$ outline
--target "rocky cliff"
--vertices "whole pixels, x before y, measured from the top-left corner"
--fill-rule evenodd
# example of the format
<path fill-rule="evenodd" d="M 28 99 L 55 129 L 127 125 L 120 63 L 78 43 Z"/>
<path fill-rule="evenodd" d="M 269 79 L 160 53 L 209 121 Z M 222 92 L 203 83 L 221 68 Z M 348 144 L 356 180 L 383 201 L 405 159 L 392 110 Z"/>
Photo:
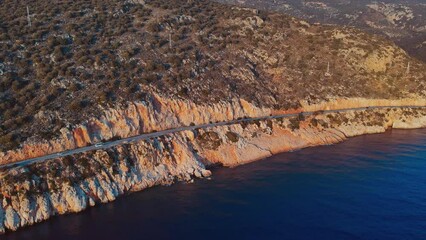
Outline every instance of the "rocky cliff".
<path fill-rule="evenodd" d="M 102 116 L 98 118 L 92 118 L 78 125 L 61 129 L 61 136 L 50 140 L 28 139 L 20 148 L 0 153 L 0 164 L 10 163 L 53 153 L 90 145 L 103 141 L 120 138 L 125 138 L 142 134 L 185 126 L 206 124 L 212 122 L 224 122 L 246 117 L 262 117 L 286 113 L 355 108 L 373 106 L 426 106 L 426 99 L 410 98 L 394 100 L 380 99 L 349 98 L 345 99 L 334 99 L 316 104 L 310 104 L 302 101 L 299 109 L 280 110 L 256 106 L 242 99 L 235 99 L 231 101 L 212 104 L 198 105 L 190 101 L 167 98 L 154 94 L 146 101 L 132 102 L 104 110 Z"/>
<path fill-rule="evenodd" d="M 353 29 L 318 25 L 274 12 L 266 12 L 215 3 L 211 1 L 161 0 L 129 1 L 116 0 L 98 1 L 73 0 L 54 4 L 46 0 L 27 3 L 35 22 L 31 27 L 22 28 L 27 22 L 17 24 L 16 14 L 24 17 L 27 13 L 17 1 L 5 1 L 0 4 L 1 32 L 0 75 L 0 165 L 112 140 L 158 131 L 214 122 L 225 122 L 246 117 L 262 117 L 279 114 L 376 106 L 426 106 L 426 64 L 412 58 L 388 40 Z M 348 137 L 362 134 L 382 132 L 391 127 L 422 127 L 426 125 L 425 111 L 413 109 L 372 109 L 338 114 L 317 114 L 308 118 L 300 114 L 298 118 L 256 121 L 191 131 L 179 131 L 160 137 L 55 159 L 19 168 L 2 169 L 0 180 L 0 232 L 33 224 L 55 215 L 81 211 L 89 206 L 114 200 L 119 195 L 156 185 L 210 175 L 208 167 L 214 165 L 232 166 L 267 157 L 279 152 L 342 141 Z"/>
<path fill-rule="evenodd" d="M 233 166 L 264 158 L 277 153 L 313 146 L 338 143 L 349 137 L 365 134 L 382 132 L 390 128 L 417 128 L 426 126 L 426 109 L 388 108 L 378 110 L 355 110 L 342 113 L 324 114 L 320 112 L 306 118 L 301 113 L 298 117 L 246 122 L 230 125 L 179 132 L 164 136 L 117 146 L 104 150 L 97 150 L 51 160 L 19 168 L 2 169 L 0 181 L 0 232 L 18 229 L 47 219 L 52 216 L 81 211 L 91 206 L 115 200 L 119 196 L 128 192 L 137 191 L 156 185 L 167 185 L 177 181 L 190 181 L 194 178 L 210 176 L 209 167 L 215 165 Z M 236 115 L 229 109 L 229 116 L 233 117 L 246 114 L 247 112 L 241 112 Z M 257 110 L 251 114 L 267 113 L 267 110 Z M 129 125 L 124 124 L 126 131 L 131 132 Z M 195 121 L 194 117 L 190 118 L 183 121 Z M 239 102 L 242 111 L 244 103 Z M 92 139 L 92 132 L 87 139 Z"/>
<path fill-rule="evenodd" d="M 100 118 L 92 118 L 78 125 L 68 128 L 61 129 L 61 136 L 51 140 L 45 140 L 31 139 L 24 143 L 20 149 L 12 150 L 5 153 L 0 153 L 0 164 L 9 163 L 75 148 L 80 147 L 115 138 L 123 138 L 156 131 L 176 128 L 193 124 L 197 125 L 212 122 L 227 121 L 248 116 L 252 117 L 269 116 L 271 112 L 269 109 L 257 107 L 242 99 L 237 99 L 233 101 L 215 104 L 197 105 L 189 101 L 164 98 L 154 94 L 146 101 L 132 102 L 112 108 L 106 109 Z"/>

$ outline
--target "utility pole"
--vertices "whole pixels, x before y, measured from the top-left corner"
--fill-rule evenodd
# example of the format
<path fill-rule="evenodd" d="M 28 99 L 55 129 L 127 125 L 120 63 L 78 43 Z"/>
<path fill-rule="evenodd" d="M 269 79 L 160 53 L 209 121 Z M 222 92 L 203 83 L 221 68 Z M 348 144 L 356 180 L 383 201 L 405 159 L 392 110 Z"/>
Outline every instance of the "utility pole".
<path fill-rule="evenodd" d="M 410 73 L 410 63 L 409 61 L 407 67 L 406 71 L 406 75 L 409 75 Z"/>
<path fill-rule="evenodd" d="M 171 33 L 169 33 L 169 49 L 173 48 L 172 47 L 172 44 Z"/>
<path fill-rule="evenodd" d="M 28 26 L 31 27 L 31 21 L 29 9 L 28 5 L 26 6 L 27 14 Z"/>
<path fill-rule="evenodd" d="M 330 63 L 328 62 L 327 66 L 327 70 L 325 74 L 326 77 L 330 77 L 331 76 L 330 69 Z"/>

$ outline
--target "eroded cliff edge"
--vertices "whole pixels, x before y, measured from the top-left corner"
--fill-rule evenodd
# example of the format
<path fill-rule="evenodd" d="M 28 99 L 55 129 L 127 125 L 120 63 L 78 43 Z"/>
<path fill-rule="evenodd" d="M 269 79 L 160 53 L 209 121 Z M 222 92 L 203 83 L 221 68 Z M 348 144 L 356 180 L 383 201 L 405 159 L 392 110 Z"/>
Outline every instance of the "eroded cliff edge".
<path fill-rule="evenodd" d="M 167 98 L 157 94 L 151 94 L 148 100 L 132 102 L 105 109 L 99 118 L 91 118 L 77 125 L 60 129 L 61 135 L 52 139 L 47 139 L 30 138 L 19 148 L 0 153 L 0 164 L 6 164 L 76 148 L 91 145 L 102 141 L 106 141 L 134 136 L 141 134 L 193 125 L 198 125 L 217 122 L 225 122 L 248 117 L 252 118 L 289 113 L 293 113 L 313 111 L 346 109 L 373 106 L 426 106 L 426 99 L 415 96 L 408 98 L 389 100 L 390 99 L 337 98 L 315 104 L 310 104 L 302 101 L 299 108 L 293 109 L 280 110 L 257 106 L 242 99 L 235 99 L 216 103 L 200 105 L 187 100 Z"/>
<path fill-rule="evenodd" d="M 426 126 L 426 109 L 388 108 L 325 114 L 320 112 L 308 117 L 301 115 L 297 117 L 248 122 L 191 131 L 184 131 L 160 137 L 113 147 L 109 149 L 92 151 L 56 159 L 23 167 L 3 170 L 0 184 L 0 232 L 13 230 L 45 220 L 56 215 L 81 211 L 96 204 L 108 202 L 127 192 L 138 191 L 156 185 L 170 184 L 180 180 L 189 181 L 194 178 L 210 176 L 209 167 L 215 165 L 233 166 L 264 158 L 277 153 L 312 146 L 337 143 L 349 137 L 365 134 L 382 132 L 390 128 L 420 128 Z"/>

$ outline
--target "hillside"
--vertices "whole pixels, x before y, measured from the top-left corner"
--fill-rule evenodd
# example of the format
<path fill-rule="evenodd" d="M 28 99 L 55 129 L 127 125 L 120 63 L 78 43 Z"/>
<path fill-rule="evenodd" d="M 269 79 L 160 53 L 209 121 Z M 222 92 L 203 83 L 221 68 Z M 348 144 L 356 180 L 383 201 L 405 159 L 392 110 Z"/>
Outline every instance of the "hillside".
<path fill-rule="evenodd" d="M 151 101 L 154 94 L 169 99 L 187 100 L 197 105 L 205 105 L 243 99 L 257 106 L 278 109 L 298 108 L 301 101 L 316 103 L 337 98 L 347 98 L 351 97 L 397 99 L 411 97 L 424 97 L 426 93 L 426 68 L 424 63 L 411 58 L 397 46 L 381 37 L 372 35 L 350 28 L 314 25 L 282 14 L 241 8 L 208 1 L 181 1 L 177 0 L 125 1 L 114 0 L 102 1 L 63 1 L 53 4 L 49 1 L 4 1 L 0 7 L 0 64 L 2 74 L 0 78 L 0 142 L 2 151 L 17 148 L 26 140 L 49 139 L 59 135 L 62 128 L 70 129 L 92 117 L 98 117 L 105 110 L 136 101 L 140 102 Z M 29 8 L 31 23 L 29 27 L 25 5 Z M 328 62 L 330 66 L 330 74 L 326 74 Z M 410 62 L 410 72 L 406 74 L 406 68 Z"/>
<path fill-rule="evenodd" d="M 0 78 L 0 234 L 6 234 L 59 215 L 80 212 L 90 207 L 113 201 L 123 195 L 158 185 L 169 185 L 177 181 L 192 181 L 215 174 L 211 169 L 220 166 L 235 166 L 266 158 L 276 154 L 314 146 L 336 144 L 354 136 L 382 133 L 390 129 L 426 128 L 426 65 L 383 37 L 369 34 L 355 29 L 309 23 L 280 13 L 261 11 L 208 1 L 152 0 L 117 1 L 83 0 L 54 2 L 42 0 L 37 1 L 7 1 L 0 4 Z"/>
<path fill-rule="evenodd" d="M 404 49 L 411 55 L 423 61 L 426 61 L 426 19 L 424 14 L 426 11 L 426 5 L 424 1 L 416 0 L 387 0 L 383 1 L 367 0 L 358 0 L 354 1 L 346 0 L 328 0 L 310 1 L 288 0 L 216 0 L 225 3 L 237 4 L 243 6 L 266 10 L 281 12 L 304 19 L 312 23 L 333 24 L 344 26 L 352 26 L 366 31 L 385 36 L 395 42 Z"/>

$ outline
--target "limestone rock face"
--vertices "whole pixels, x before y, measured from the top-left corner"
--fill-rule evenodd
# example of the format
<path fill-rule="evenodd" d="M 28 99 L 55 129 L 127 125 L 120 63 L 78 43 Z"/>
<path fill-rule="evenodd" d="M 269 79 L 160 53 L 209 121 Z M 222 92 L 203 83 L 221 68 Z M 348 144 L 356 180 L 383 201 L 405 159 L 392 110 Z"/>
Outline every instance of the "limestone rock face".
<path fill-rule="evenodd" d="M 13 168 L 0 171 L 0 232 L 16 230 L 20 227 L 31 225 L 56 215 L 83 211 L 91 206 L 112 201 L 124 194 L 145 189 L 157 185 L 169 185 L 177 181 L 191 181 L 195 178 L 207 177 L 212 174 L 207 168 L 214 165 L 235 166 L 271 156 L 278 153 L 307 147 L 337 143 L 354 136 L 383 132 L 390 128 L 415 128 L 426 127 L 426 110 L 410 108 L 383 108 L 379 109 L 356 110 L 323 114 L 319 112 L 310 116 L 249 121 L 189 131 L 183 131 L 149 139 L 116 146 L 106 149 L 95 150 L 46 161 L 19 168 Z M 148 127 L 149 122 L 137 123 L 141 118 L 130 118 L 141 109 L 133 105 L 126 113 L 125 118 L 116 112 L 98 122 L 88 122 L 81 131 L 82 141 L 93 141 L 102 137 L 133 133 L 148 129 L 155 129 L 154 118 Z M 217 119 L 233 118 L 247 114 L 260 115 L 269 111 L 252 108 L 250 104 L 240 100 L 238 113 L 232 108 L 216 111 L 228 114 Z M 157 116 L 156 120 L 170 122 L 169 126 L 190 121 L 209 121 L 207 116 L 185 116 L 174 112 L 167 116 Z M 168 107 L 157 101 L 155 109 L 161 111 Z M 347 106 L 360 106 L 366 102 L 361 101 L 359 105 L 347 103 Z M 146 114 L 142 119 L 148 119 L 156 115 Z M 173 109 L 183 109 L 190 106 L 181 106 Z"/>
<path fill-rule="evenodd" d="M 5 214 L 5 221 L 4 223 L 5 227 L 13 231 L 15 231 L 19 228 L 20 224 L 20 218 L 17 212 L 10 206 L 9 205 L 6 209 Z"/>
<path fill-rule="evenodd" d="M 82 211 L 88 207 L 101 203 L 107 203 L 128 192 L 137 191 L 156 185 L 169 185 L 176 181 L 191 181 L 195 178 L 209 177 L 211 173 L 199 159 L 199 155 L 194 151 L 193 146 L 186 138 L 189 132 L 181 133 L 111 148 L 107 150 L 99 150 L 80 154 L 76 156 L 61 158 L 50 161 L 35 164 L 28 168 L 24 168 L 20 171 L 8 171 L 7 177 L 0 179 L 0 199 L 3 203 L 0 209 L 0 214 L 2 233 L 6 229 L 14 231 L 20 227 L 34 224 L 55 215 Z"/>
<path fill-rule="evenodd" d="M 154 94 L 149 102 L 130 102 L 125 106 L 117 106 L 116 108 L 106 109 L 103 115 L 99 119 L 93 118 L 70 129 L 61 129 L 62 136 L 56 139 L 42 142 L 27 141 L 21 149 L 13 150 L 4 153 L 0 153 L 0 164 L 9 163 L 45 155 L 52 153 L 85 146 L 116 137 L 123 138 L 150 132 L 176 128 L 193 124 L 199 125 L 211 122 L 228 121 L 248 116 L 252 117 L 267 116 L 271 113 L 271 109 L 259 108 L 242 99 L 237 99 L 233 101 L 209 105 L 197 105 L 193 102 L 187 101 L 163 98 Z"/>
<path fill-rule="evenodd" d="M 383 133 L 389 128 L 422 128 L 426 127 L 425 115 L 426 115 L 426 110 L 406 109 L 382 109 L 378 110 L 350 111 L 343 113 L 337 113 L 311 116 L 303 121 L 299 121 L 296 127 L 293 119 L 283 119 L 254 122 L 247 124 L 238 124 L 202 130 L 206 132 L 214 131 L 218 135 L 220 144 L 217 148 L 207 149 L 202 144 L 197 149 L 202 155 L 206 165 L 213 164 L 221 164 L 227 166 L 234 166 L 265 158 L 281 152 L 285 152 L 312 146 L 335 144 L 351 137 L 367 134 Z M 229 134 L 231 131 L 237 138 L 230 138 Z M 204 139 L 198 138 L 198 141 L 202 143 Z"/>
<path fill-rule="evenodd" d="M 72 187 L 67 186 L 63 191 L 65 195 L 64 197 L 67 204 L 68 210 L 71 212 L 79 212 L 87 208 L 87 199 L 83 192 L 78 186 Z"/>
<path fill-rule="evenodd" d="M 400 119 L 394 121 L 392 127 L 393 128 L 406 129 L 410 129 L 421 128 L 425 126 L 426 126 L 426 117 L 422 117 L 414 120 L 412 119 L 404 119 L 400 120 Z"/>
<path fill-rule="evenodd" d="M 302 101 L 302 108 L 290 110 L 276 110 L 257 107 L 243 99 L 236 99 L 230 102 L 208 105 L 197 105 L 192 102 L 180 100 L 163 98 L 154 94 L 149 102 L 130 102 L 125 106 L 117 106 L 116 108 L 106 109 L 103 115 L 98 119 L 93 118 L 70 129 L 65 128 L 60 130 L 62 135 L 58 138 L 47 141 L 32 141 L 30 140 L 23 144 L 22 148 L 0 153 L 0 164 L 10 163 L 58 152 L 94 144 L 103 140 L 109 140 L 115 137 L 124 138 L 150 132 L 176 128 L 193 124 L 199 125 L 211 122 L 229 121 L 245 117 L 263 117 L 272 114 L 281 114 L 285 113 L 354 108 L 373 106 L 426 106 L 426 100 L 417 98 L 409 99 L 390 100 L 384 99 L 368 99 L 358 98 L 336 99 L 312 105 Z"/>
<path fill-rule="evenodd" d="M 327 102 L 323 102 L 316 104 L 310 105 L 305 102 L 302 102 L 302 107 L 304 111 L 309 111 L 330 110 L 343 109 L 358 108 L 374 106 L 376 107 L 387 106 L 426 106 L 426 99 L 417 98 L 397 99 L 393 100 L 385 99 L 376 99 L 354 98 L 345 98 L 343 99 L 334 99 Z"/>

